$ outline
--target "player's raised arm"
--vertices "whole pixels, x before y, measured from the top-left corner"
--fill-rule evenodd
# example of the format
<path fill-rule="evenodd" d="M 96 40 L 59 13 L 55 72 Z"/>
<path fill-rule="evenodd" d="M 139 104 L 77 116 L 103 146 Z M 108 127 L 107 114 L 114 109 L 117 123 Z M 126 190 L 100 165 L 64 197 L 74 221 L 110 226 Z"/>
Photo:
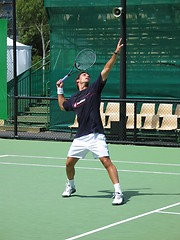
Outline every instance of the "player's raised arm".
<path fill-rule="evenodd" d="M 59 80 L 58 80 L 56 84 L 57 86 L 58 101 L 59 105 L 61 109 L 61 110 L 65 110 L 63 106 L 63 104 L 66 100 L 64 96 L 63 87 L 63 83 L 61 79 Z"/>
<path fill-rule="evenodd" d="M 124 45 L 121 43 L 122 39 L 121 37 L 117 45 L 116 49 L 113 54 L 111 58 L 106 64 L 104 67 L 104 68 L 101 73 L 101 75 L 104 82 L 107 78 L 108 76 L 108 75 L 110 72 L 113 66 L 116 61 L 118 54 L 120 54 L 121 47 Z"/>

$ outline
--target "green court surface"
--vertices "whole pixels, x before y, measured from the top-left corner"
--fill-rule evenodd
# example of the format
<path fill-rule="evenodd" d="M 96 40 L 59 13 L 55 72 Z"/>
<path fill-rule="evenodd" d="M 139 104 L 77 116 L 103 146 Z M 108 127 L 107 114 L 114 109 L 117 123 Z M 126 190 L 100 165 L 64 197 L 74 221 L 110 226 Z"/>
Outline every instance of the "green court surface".
<path fill-rule="evenodd" d="M 106 171 L 98 159 L 93 159 L 92 155 L 88 154 L 85 159 L 79 161 L 76 166 L 76 185 L 77 191 L 71 198 L 62 198 L 61 194 L 64 189 L 66 181 L 65 166 L 66 156 L 71 143 L 61 142 L 10 140 L 0 139 L 0 240 L 71 240 L 75 239 L 96 240 L 119 240 L 117 239 L 136 240 L 158 240 L 160 239 L 167 240 L 171 239 L 176 240 L 180 239 L 180 149 L 178 148 L 173 148 L 115 145 L 109 145 L 110 154 L 111 158 L 118 170 L 121 185 L 125 198 L 125 204 L 120 206 L 112 206 L 112 200 L 113 186 Z"/>

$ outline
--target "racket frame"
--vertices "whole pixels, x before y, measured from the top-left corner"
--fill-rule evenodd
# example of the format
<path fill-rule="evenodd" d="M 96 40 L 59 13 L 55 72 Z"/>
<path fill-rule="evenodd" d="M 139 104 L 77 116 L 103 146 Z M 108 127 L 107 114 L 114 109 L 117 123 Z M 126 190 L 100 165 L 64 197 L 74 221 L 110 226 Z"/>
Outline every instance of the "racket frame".
<path fill-rule="evenodd" d="M 96 53 L 91 49 L 86 48 L 86 49 L 81 50 L 77 55 L 75 59 L 74 63 L 71 69 L 68 74 L 63 77 L 64 78 L 60 80 L 63 82 L 65 80 L 71 75 L 77 72 L 78 71 L 75 71 L 73 72 L 74 67 L 79 71 L 85 71 L 93 66 L 96 61 Z M 78 57 L 82 52 L 86 51 L 89 50 L 93 52 L 94 54 L 94 60 L 92 64 L 87 68 L 85 69 L 81 69 L 76 66 L 76 61 Z"/>

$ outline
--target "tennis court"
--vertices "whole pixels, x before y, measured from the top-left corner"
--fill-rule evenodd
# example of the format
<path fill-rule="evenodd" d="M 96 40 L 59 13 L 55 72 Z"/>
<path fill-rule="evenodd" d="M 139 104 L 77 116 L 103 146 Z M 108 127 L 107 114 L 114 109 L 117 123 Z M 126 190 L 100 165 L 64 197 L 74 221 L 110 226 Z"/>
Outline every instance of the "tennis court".
<path fill-rule="evenodd" d="M 84 159 L 78 162 L 76 169 L 76 185 L 77 191 L 71 198 L 62 198 L 61 194 L 64 189 L 66 181 L 65 167 L 66 157 L 70 144 L 65 142 L 25 141 L 0 139 L 0 240 L 29 240 L 36 239 L 40 240 L 87 239 L 95 240 L 138 239 L 171 239 L 176 240 L 180 239 L 179 223 L 180 219 L 180 148 L 169 148 L 116 145 L 109 145 L 111 157 L 119 172 L 121 186 L 123 190 L 125 198 L 125 204 L 121 206 L 111 206 L 113 187 L 106 172 L 101 164 L 98 160 L 93 159 L 91 153 Z"/>

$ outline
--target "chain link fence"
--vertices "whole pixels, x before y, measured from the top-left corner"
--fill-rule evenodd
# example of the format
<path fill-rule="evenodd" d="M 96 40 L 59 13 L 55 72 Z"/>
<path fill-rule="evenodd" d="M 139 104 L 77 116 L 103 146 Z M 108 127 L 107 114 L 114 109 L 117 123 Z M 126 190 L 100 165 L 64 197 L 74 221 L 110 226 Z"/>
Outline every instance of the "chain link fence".
<path fill-rule="evenodd" d="M 100 108 L 101 117 L 107 141 L 111 143 L 140 144 L 144 145 L 169 146 L 180 146 L 180 101 L 153 100 L 133 99 L 119 100 L 121 99 L 103 99 Z M 57 120 L 58 124 L 57 125 L 51 124 L 51 120 L 50 113 L 55 107 L 59 108 L 57 98 L 43 97 L 22 97 L 18 97 L 17 135 L 14 134 L 16 126 L 14 125 L 13 114 L 12 114 L 11 119 L 6 120 L 0 126 L 0 137 L 24 139 L 58 140 L 63 141 L 72 141 L 76 133 L 78 126 L 77 119 L 75 114 L 58 110 L 59 116 Z M 25 111 L 23 106 L 26 106 Z"/>

